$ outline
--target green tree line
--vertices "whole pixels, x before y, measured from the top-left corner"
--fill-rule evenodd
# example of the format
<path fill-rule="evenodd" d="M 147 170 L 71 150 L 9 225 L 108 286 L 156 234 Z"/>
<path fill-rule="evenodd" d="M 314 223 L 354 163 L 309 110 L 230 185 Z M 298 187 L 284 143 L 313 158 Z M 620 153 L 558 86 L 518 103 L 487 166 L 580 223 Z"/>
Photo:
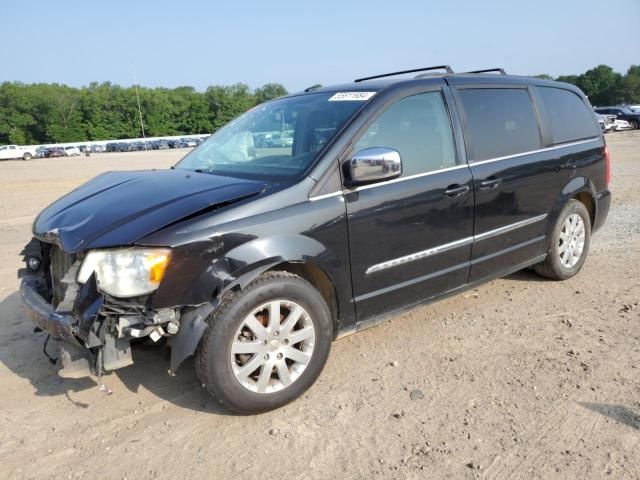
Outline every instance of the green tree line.
<path fill-rule="evenodd" d="M 119 87 L 110 83 L 92 83 L 87 87 L 76 88 L 58 84 L 26 84 L 18 82 L 0 83 L 0 144 L 40 144 L 141 137 L 141 132 L 135 87 Z M 241 113 L 260 103 L 287 94 L 286 89 L 279 83 L 270 83 L 252 91 L 246 84 L 239 83 L 231 86 L 210 86 L 203 93 L 187 86 L 170 89 L 137 87 L 146 135 L 151 136 L 180 135 L 213 132 Z M 624 75 L 605 65 L 600 65 L 579 75 L 558 76 L 555 80 L 571 83 L 582 89 L 595 106 L 629 103 L 640 104 L 640 65 L 631 66 Z M 537 77 L 552 79 L 550 75 L 542 74 Z"/>
<path fill-rule="evenodd" d="M 87 87 L 75 88 L 58 84 L 25 84 L 18 82 L 0 83 L 0 144 L 41 144 L 142 137 L 135 87 L 123 87 L 109 83 L 92 83 Z M 286 89 L 280 84 L 270 83 L 252 91 L 246 84 L 239 83 L 231 86 L 209 86 L 204 93 L 187 86 L 174 89 L 137 87 L 146 136 L 158 136 L 209 133 L 219 128 L 241 113 L 260 103 L 287 94 Z"/>
<path fill-rule="evenodd" d="M 588 97 L 592 105 L 597 106 L 604 106 L 624 104 L 640 104 L 640 65 L 633 65 L 627 70 L 626 74 L 620 74 L 607 65 L 600 65 L 579 75 L 565 75 L 554 78 L 546 74 L 536 75 L 540 78 L 550 79 L 570 83 L 579 87 Z"/>

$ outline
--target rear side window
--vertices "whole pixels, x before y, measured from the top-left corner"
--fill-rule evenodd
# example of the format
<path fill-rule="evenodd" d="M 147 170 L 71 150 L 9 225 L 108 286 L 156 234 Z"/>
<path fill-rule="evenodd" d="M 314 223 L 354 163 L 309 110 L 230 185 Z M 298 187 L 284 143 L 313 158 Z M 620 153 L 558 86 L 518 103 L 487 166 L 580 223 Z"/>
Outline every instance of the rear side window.
<path fill-rule="evenodd" d="M 554 143 L 563 143 L 593 137 L 599 135 L 599 130 L 596 125 L 591 111 L 578 95 L 568 90 L 550 87 L 538 87 L 549 121 L 549 125 Z"/>
<path fill-rule="evenodd" d="M 470 161 L 481 161 L 536 150 L 541 148 L 540 134 L 536 116 L 527 90 L 518 88 L 484 88 L 482 89 L 461 89 L 459 92 L 467 122 L 465 134 L 470 148 Z"/>

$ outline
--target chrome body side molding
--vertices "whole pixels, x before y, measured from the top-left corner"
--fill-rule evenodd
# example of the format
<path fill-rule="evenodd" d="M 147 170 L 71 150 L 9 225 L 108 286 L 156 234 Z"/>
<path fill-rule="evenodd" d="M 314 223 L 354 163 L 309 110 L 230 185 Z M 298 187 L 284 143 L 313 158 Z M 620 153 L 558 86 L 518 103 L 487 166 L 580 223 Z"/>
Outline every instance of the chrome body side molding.
<path fill-rule="evenodd" d="M 383 270 L 403 264 L 411 262 L 457 248 L 463 246 L 473 244 L 473 237 L 467 237 L 459 240 L 414 253 L 383 262 L 372 266 L 367 269 L 365 273 L 368 274 Z"/>
<path fill-rule="evenodd" d="M 547 214 L 540 215 L 511 224 L 476 235 L 473 237 L 475 242 L 481 241 L 490 238 L 527 226 L 544 220 L 547 216 Z"/>
<path fill-rule="evenodd" d="M 547 218 L 547 213 L 536 216 L 476 235 L 467 237 L 461 239 L 407 255 L 376 264 L 368 268 L 365 273 L 368 274 L 375 273 L 390 268 L 442 253 L 460 247 L 465 246 L 497 236 L 541 221 Z"/>

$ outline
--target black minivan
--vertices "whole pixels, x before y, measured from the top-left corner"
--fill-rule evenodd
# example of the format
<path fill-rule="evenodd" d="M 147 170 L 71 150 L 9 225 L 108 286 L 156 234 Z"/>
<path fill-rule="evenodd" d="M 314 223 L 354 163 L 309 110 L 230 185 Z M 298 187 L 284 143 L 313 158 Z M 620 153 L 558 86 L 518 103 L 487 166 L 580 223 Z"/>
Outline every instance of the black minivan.
<path fill-rule="evenodd" d="M 332 87 L 318 87 L 261 104 L 226 125 L 168 170 L 111 172 L 100 175 L 47 207 L 33 223 L 34 237 L 22 252 L 25 260 L 20 291 L 27 315 L 43 330 L 60 342 L 63 377 L 99 375 L 134 363 L 131 350 L 139 340 L 171 346 L 170 373 L 174 373 L 186 357 L 195 355 L 197 374 L 207 390 L 235 412 L 250 413 L 277 408 L 301 395 L 319 376 L 334 340 L 382 321 L 406 309 L 529 267 L 544 276 L 557 281 L 575 276 L 586 260 L 591 234 L 604 224 L 610 206 L 608 150 L 592 109 L 582 92 L 570 84 L 482 71 L 456 74 L 446 67 L 444 73 L 434 75 L 429 68 L 375 76 Z M 413 79 L 394 75 L 426 71 Z M 266 138 L 292 139 L 286 142 L 257 141 Z"/>

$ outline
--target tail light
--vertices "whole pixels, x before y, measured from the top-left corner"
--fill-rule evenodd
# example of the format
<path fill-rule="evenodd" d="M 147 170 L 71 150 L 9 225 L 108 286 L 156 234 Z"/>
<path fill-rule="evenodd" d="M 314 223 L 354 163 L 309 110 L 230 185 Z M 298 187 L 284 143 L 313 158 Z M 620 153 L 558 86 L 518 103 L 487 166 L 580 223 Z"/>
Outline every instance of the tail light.
<path fill-rule="evenodd" d="M 609 147 L 605 145 L 603 153 L 604 153 L 605 165 L 605 176 L 606 186 L 607 184 L 608 186 L 611 181 L 611 171 L 610 158 L 610 154 L 608 148 Z"/>

